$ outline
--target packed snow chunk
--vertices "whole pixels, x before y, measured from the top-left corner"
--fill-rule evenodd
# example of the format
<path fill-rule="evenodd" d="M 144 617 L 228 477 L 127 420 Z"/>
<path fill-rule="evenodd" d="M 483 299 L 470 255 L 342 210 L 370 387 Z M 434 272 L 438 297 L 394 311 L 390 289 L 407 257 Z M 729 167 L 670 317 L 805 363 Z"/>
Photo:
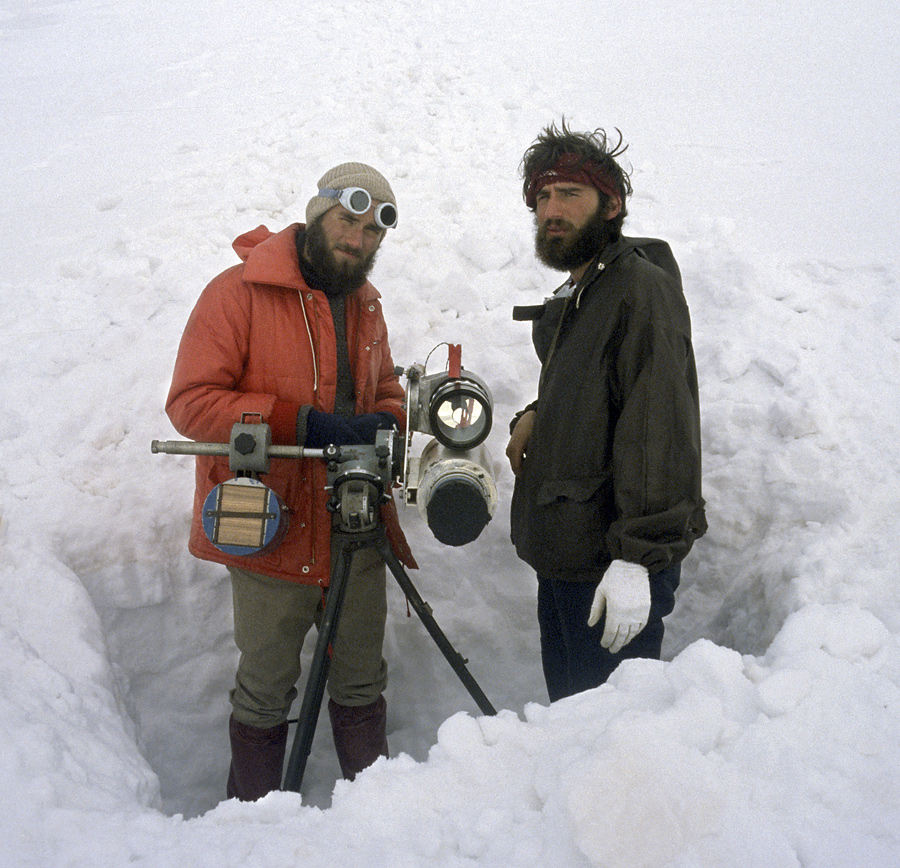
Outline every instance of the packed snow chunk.
<path fill-rule="evenodd" d="M 891 640 L 888 630 L 874 615 L 855 604 L 816 605 L 808 606 L 791 616 L 773 642 L 766 656 L 767 661 L 792 658 L 803 659 L 822 651 L 834 658 L 850 662 L 859 662 L 875 657 Z"/>
<path fill-rule="evenodd" d="M 102 679 L 84 679 L 78 673 L 64 674 L 64 669 L 53 668 L 16 632 L 0 627 L 0 642 L 5 650 L 0 661 L 0 717 L 4 722 L 4 738 L 7 745 L 0 771 L 0 813 L 8 818 L 13 810 L 58 808 L 114 811 L 137 806 L 159 804 L 158 781 L 138 753 L 117 698 Z"/>
<path fill-rule="evenodd" d="M 473 747 L 484 743 L 483 734 L 477 720 L 464 712 L 456 714 L 443 723 L 438 732 L 438 745 L 452 755 L 465 754 Z"/>
<path fill-rule="evenodd" d="M 801 704 L 807 696 L 813 687 L 813 679 L 807 671 L 798 670 L 776 672 L 761 682 L 757 687 L 757 694 L 760 710 L 769 717 L 782 715 Z"/>
<path fill-rule="evenodd" d="M 687 720 L 636 714 L 606 731 L 595 755 L 586 755 L 580 768 L 572 769 L 566 802 L 574 838 L 592 865 L 635 867 L 679 864 L 678 860 L 692 854 L 702 865 L 710 848 L 732 853 L 733 864 L 766 866 L 791 864 L 781 860 L 791 851 L 779 836 L 759 835 L 770 840 L 752 842 L 757 851 L 765 845 L 758 862 L 748 863 L 739 857 L 737 834 L 724 831 L 739 828 L 743 837 L 752 829 L 771 829 L 771 819 L 750 800 L 750 782 L 746 775 L 716 754 L 705 754 L 683 741 Z M 712 704 L 697 706 L 694 721 L 699 721 Z M 711 830 L 733 837 L 727 843 L 716 840 Z"/>

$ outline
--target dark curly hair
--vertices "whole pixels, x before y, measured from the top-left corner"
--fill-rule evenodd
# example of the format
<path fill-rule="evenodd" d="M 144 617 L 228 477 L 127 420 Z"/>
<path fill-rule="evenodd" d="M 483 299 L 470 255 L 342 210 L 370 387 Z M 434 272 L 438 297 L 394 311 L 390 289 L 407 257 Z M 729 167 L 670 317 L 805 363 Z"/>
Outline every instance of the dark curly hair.
<path fill-rule="evenodd" d="M 559 129 L 554 122 L 544 128 L 536 140 L 526 151 L 522 159 L 520 168 L 523 179 L 523 196 L 527 200 L 532 181 L 536 176 L 553 167 L 564 154 L 575 154 L 598 165 L 619 192 L 621 208 L 617 216 L 609 221 L 616 234 L 620 233 L 623 222 L 627 215 L 626 198 L 633 193 L 629 176 L 616 161 L 629 147 L 623 144 L 622 132 L 617 129 L 618 141 L 613 143 L 603 129 L 597 129 L 591 133 L 570 131 L 563 117 Z M 605 209 L 611 197 L 599 189 L 601 210 Z"/>

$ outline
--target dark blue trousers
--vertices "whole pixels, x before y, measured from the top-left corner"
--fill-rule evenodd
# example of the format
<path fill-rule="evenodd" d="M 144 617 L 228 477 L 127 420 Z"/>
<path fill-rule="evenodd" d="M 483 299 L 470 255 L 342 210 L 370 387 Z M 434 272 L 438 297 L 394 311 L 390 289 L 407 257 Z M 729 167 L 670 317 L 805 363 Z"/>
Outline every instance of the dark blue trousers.
<path fill-rule="evenodd" d="M 587 623 L 594 595 L 600 581 L 572 581 L 538 575 L 538 612 L 543 670 L 550 702 L 598 686 L 606 681 L 622 660 L 636 658 L 660 659 L 664 631 L 663 618 L 674 609 L 674 594 L 680 580 L 680 562 L 651 577 L 651 609 L 647 626 L 615 655 L 600 645 L 604 629 L 605 615 L 592 629 Z"/>

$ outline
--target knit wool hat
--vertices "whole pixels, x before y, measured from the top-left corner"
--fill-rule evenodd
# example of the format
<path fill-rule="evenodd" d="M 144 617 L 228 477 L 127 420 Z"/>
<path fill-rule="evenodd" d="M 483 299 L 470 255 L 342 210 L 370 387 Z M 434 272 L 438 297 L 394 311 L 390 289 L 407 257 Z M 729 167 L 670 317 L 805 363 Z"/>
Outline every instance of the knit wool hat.
<path fill-rule="evenodd" d="M 379 172 L 370 166 L 356 162 L 349 162 L 337 166 L 326 172 L 318 182 L 318 189 L 346 189 L 352 187 L 360 187 L 366 190 L 374 200 L 390 203 L 396 207 L 396 201 L 389 183 Z M 337 199 L 315 195 L 309 202 L 306 209 L 307 225 L 336 205 Z"/>

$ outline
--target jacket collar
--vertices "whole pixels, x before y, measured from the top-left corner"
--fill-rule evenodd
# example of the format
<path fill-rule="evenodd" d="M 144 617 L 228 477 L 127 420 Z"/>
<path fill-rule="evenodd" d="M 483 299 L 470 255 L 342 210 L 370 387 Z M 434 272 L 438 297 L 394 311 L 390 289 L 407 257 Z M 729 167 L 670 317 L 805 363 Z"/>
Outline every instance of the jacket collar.
<path fill-rule="evenodd" d="M 245 282 L 281 287 L 301 292 L 310 290 L 303 278 L 299 265 L 296 243 L 296 232 L 304 225 L 295 223 L 276 233 L 272 233 L 263 225 L 235 239 L 233 247 L 244 262 L 243 278 Z M 362 301 L 380 298 L 380 293 L 368 281 L 347 298 L 355 297 Z"/>
<path fill-rule="evenodd" d="M 591 263 L 583 276 L 574 289 L 573 297 L 576 308 L 580 303 L 581 298 L 585 291 L 590 287 L 612 262 L 629 250 L 631 246 L 621 234 L 617 240 L 606 244 L 600 251 Z"/>

